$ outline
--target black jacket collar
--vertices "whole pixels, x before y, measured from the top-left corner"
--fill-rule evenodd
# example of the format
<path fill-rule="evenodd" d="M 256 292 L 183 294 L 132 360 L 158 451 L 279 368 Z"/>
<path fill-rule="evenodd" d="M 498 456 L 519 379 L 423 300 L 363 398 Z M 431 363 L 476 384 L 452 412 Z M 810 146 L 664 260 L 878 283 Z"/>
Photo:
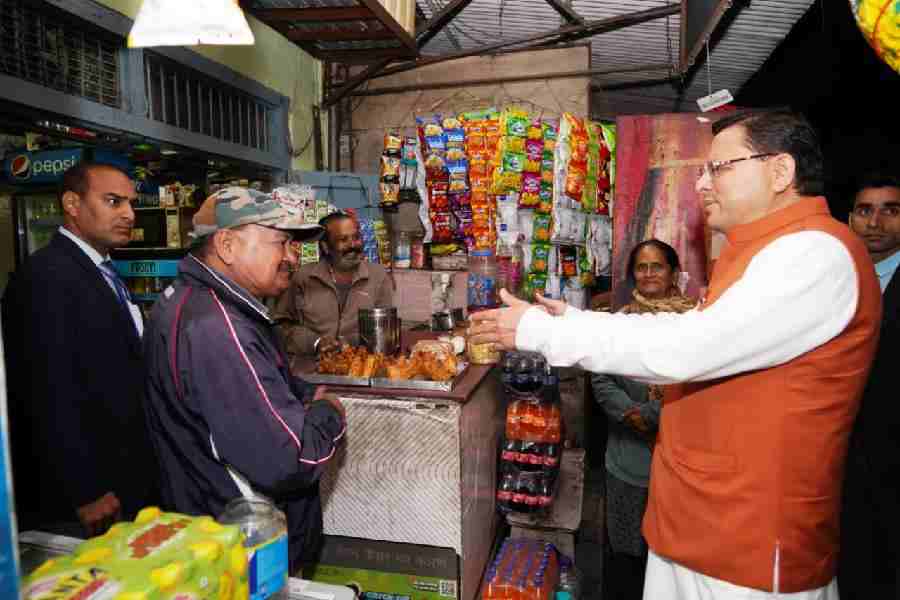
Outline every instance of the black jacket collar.
<path fill-rule="evenodd" d="M 270 325 L 274 324 L 266 307 L 242 287 L 230 279 L 204 263 L 189 253 L 181 262 L 179 266 L 179 275 L 190 285 L 201 285 L 214 290 L 219 298 L 230 303 L 252 318 L 263 321 Z"/>

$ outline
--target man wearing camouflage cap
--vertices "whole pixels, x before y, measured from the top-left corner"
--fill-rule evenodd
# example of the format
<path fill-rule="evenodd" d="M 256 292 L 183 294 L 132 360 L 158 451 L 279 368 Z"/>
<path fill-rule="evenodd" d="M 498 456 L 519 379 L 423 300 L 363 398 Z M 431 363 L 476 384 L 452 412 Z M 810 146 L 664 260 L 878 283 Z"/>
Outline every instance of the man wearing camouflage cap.
<path fill-rule="evenodd" d="M 151 437 L 161 466 L 164 499 L 170 509 L 189 514 L 219 515 L 229 501 L 239 497 L 265 497 L 284 511 L 288 519 L 290 560 L 293 568 L 314 554 L 323 524 L 317 481 L 345 430 L 344 413 L 338 399 L 292 376 L 273 322 L 263 302 L 285 290 L 298 259 L 292 242 L 317 239 L 322 228 L 304 224 L 270 196 L 253 190 L 231 187 L 210 195 L 194 217 L 195 246 L 179 265 L 179 277 L 160 297 L 144 336 L 148 375 L 147 417 Z"/>

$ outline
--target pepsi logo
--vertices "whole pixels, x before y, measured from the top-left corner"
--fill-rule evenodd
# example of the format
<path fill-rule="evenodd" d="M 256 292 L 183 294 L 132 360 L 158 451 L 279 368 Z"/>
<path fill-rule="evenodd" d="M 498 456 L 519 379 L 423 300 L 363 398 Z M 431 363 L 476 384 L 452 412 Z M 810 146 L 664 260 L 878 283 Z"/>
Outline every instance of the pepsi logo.
<path fill-rule="evenodd" d="M 12 177 L 19 179 L 28 179 L 31 173 L 31 161 L 28 155 L 18 155 L 11 160 L 10 171 Z"/>

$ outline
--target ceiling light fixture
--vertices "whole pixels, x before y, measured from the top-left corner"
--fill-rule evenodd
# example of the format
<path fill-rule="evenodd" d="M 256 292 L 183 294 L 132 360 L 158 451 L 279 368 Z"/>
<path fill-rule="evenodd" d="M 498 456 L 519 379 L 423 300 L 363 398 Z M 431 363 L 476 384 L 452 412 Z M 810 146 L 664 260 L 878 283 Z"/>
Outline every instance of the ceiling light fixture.
<path fill-rule="evenodd" d="M 235 0 L 192 0 L 188 2 L 181 0 L 144 0 L 128 37 L 128 47 L 178 46 L 201 45 L 253 45 L 255 41 L 254 36 L 241 9 Z"/>

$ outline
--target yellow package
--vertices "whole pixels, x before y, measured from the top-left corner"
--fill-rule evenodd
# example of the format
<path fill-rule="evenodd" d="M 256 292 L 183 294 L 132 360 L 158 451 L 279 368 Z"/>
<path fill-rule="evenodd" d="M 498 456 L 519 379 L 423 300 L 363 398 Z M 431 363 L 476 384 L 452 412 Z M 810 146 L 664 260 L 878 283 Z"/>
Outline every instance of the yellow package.
<path fill-rule="evenodd" d="M 237 527 L 218 524 L 210 517 L 192 517 L 176 513 L 165 513 L 154 507 L 141 510 L 134 522 L 116 524 L 106 534 L 91 539 L 79 545 L 72 554 L 48 560 L 23 580 L 24 599 L 29 600 L 72 600 L 90 598 L 109 598 L 117 600 L 174 600 L 184 598 L 215 598 L 219 600 L 247 600 L 249 593 L 247 554 L 243 545 L 244 537 Z"/>
<path fill-rule="evenodd" d="M 896 71 L 900 73 L 900 0 L 851 0 L 851 4 L 857 24 L 866 39 L 881 59 Z"/>

